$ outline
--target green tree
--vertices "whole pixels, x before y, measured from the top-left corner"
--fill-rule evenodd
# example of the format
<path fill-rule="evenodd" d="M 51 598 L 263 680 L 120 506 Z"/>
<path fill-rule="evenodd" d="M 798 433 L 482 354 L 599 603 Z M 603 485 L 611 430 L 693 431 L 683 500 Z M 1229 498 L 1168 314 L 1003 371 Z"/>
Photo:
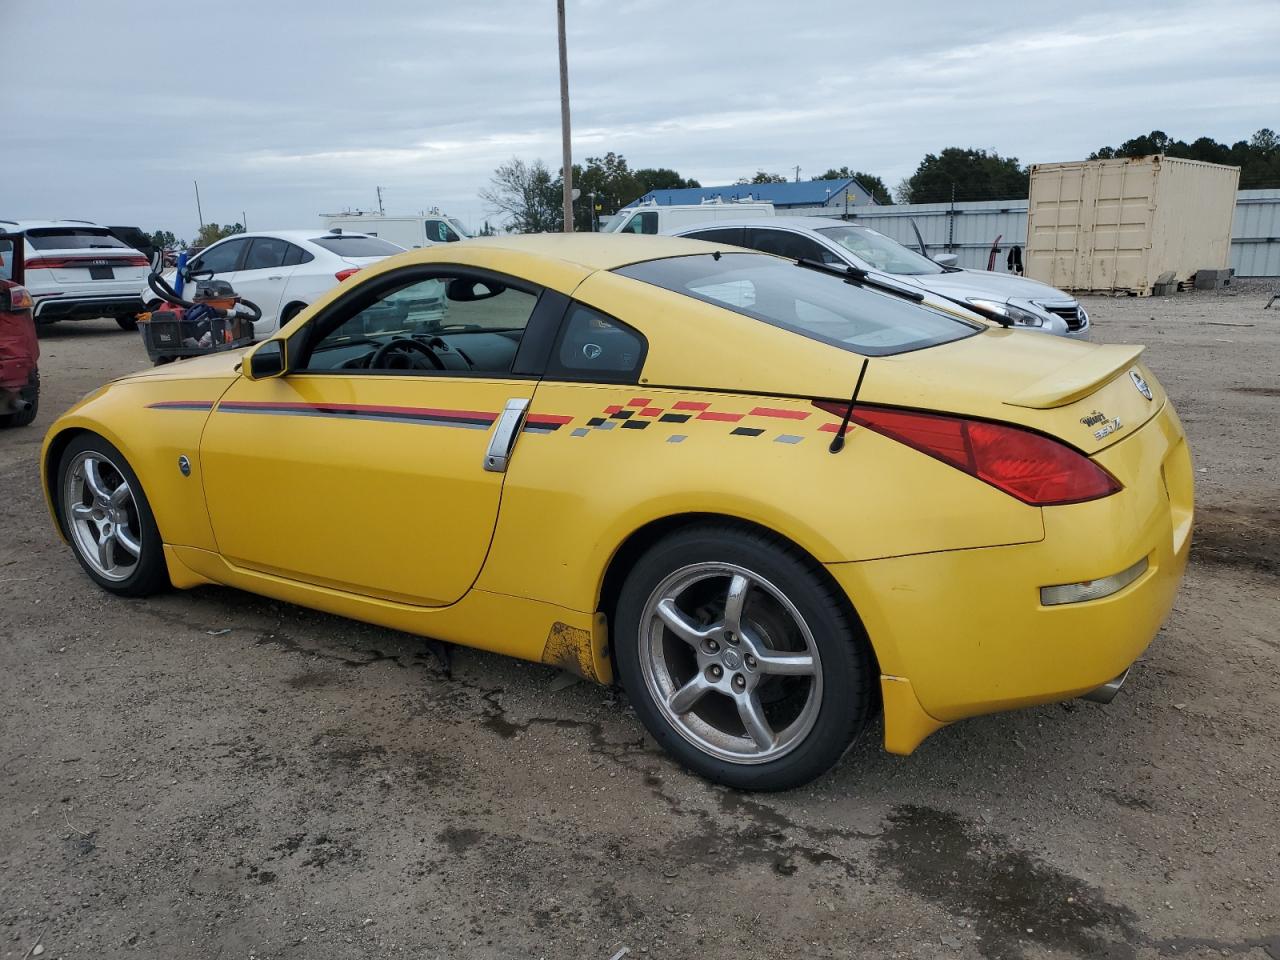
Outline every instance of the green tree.
<path fill-rule="evenodd" d="M 1001 157 L 993 151 L 967 148 L 949 147 L 936 154 L 927 154 L 913 175 L 902 182 L 896 191 L 899 202 L 918 203 L 975 200 L 1023 198 L 1028 195 L 1029 173 L 1014 157 Z"/>
<path fill-rule="evenodd" d="M 740 178 L 735 185 L 769 184 L 788 182 L 786 177 L 780 174 L 767 172 L 763 170 L 759 170 L 750 178 Z"/>
<path fill-rule="evenodd" d="M 887 186 L 879 176 L 859 171 L 851 171 L 849 167 L 843 166 L 839 168 L 831 168 L 816 179 L 823 180 L 833 180 L 854 179 L 880 204 L 892 204 L 893 200 Z"/>
<path fill-rule="evenodd" d="M 523 233 L 555 232 L 561 229 L 563 220 L 558 182 L 553 180 L 549 171 L 541 159 L 528 164 L 518 157 L 495 169 L 488 188 L 480 191 L 480 196 L 495 212 L 507 215 L 512 232 Z"/>
<path fill-rule="evenodd" d="M 156 230 L 148 235 L 151 246 L 156 249 L 171 250 L 178 248 L 179 243 L 174 233 L 167 230 Z"/>
<path fill-rule="evenodd" d="M 236 234 L 245 232 L 244 226 L 238 222 L 234 224 L 225 226 L 212 222 L 204 225 L 200 230 L 197 236 L 195 246 L 202 249 L 226 237 Z"/>
<path fill-rule="evenodd" d="M 702 185 L 697 180 L 681 177 L 677 171 L 667 168 L 642 168 L 634 171 L 633 176 L 640 190 L 640 196 L 654 190 L 669 189 L 698 188 Z"/>
<path fill-rule="evenodd" d="M 1093 152 L 1088 159 L 1135 158 L 1155 154 L 1237 166 L 1241 168 L 1240 188 L 1248 188 L 1280 186 L 1280 138 L 1271 128 L 1261 128 L 1248 141 L 1242 140 L 1230 145 L 1202 136 L 1190 143 L 1174 139 L 1160 129 L 1122 142 L 1118 147 L 1104 146 Z"/>

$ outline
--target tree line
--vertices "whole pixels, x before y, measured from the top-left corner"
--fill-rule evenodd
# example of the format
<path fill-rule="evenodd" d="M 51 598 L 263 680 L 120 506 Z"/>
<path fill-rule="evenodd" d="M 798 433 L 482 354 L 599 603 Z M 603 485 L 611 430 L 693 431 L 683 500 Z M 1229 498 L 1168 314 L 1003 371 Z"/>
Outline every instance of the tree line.
<path fill-rule="evenodd" d="M 891 192 L 881 177 L 845 166 L 831 167 L 814 180 L 856 179 L 880 204 L 1026 199 L 1031 169 L 1016 157 L 1006 157 L 987 149 L 950 147 L 924 155 L 913 174 L 899 182 Z M 1173 139 L 1159 130 L 1122 142 L 1118 147 L 1104 146 L 1090 153 L 1089 159 L 1139 157 L 1156 153 L 1241 167 L 1240 189 L 1280 186 L 1280 138 L 1272 129 L 1262 128 L 1249 139 L 1228 145 L 1203 136 L 1189 143 Z M 611 152 L 573 166 L 573 182 L 583 194 L 574 205 L 575 230 L 592 230 L 600 213 L 613 213 L 652 190 L 700 186 L 699 182 L 668 168 L 631 169 L 623 155 Z M 563 226 L 561 172 L 552 173 L 540 159 L 530 162 L 515 158 L 499 167 L 480 196 L 495 212 L 508 216 L 508 229 L 517 232 L 555 232 Z M 737 179 L 736 185 L 783 183 L 788 177 L 758 168 L 754 174 Z"/>

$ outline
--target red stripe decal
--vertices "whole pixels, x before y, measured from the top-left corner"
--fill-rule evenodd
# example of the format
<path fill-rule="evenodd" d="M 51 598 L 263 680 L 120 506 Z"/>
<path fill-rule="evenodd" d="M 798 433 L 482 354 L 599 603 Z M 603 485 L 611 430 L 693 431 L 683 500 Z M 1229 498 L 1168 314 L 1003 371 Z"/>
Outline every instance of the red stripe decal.
<path fill-rule="evenodd" d="M 647 407 L 651 402 L 651 398 L 634 398 L 628 402 L 627 406 L 634 407 Z"/>
<path fill-rule="evenodd" d="M 535 424 L 560 425 L 571 423 L 574 417 L 569 416 L 542 414 L 531 414 L 526 417 L 526 422 Z"/>
<path fill-rule="evenodd" d="M 663 413 L 663 408 L 652 407 L 648 407 L 639 411 L 639 416 L 648 417 L 656 417 Z"/>
<path fill-rule="evenodd" d="M 810 416 L 809 412 L 796 410 L 761 407 L 756 407 L 750 411 L 750 415 L 757 416 L 793 420 L 802 420 L 806 419 Z"/>
<path fill-rule="evenodd" d="M 219 407 L 231 410 L 264 410 L 308 412 L 348 413 L 353 414 L 369 413 L 429 417 L 437 417 L 443 419 L 463 419 L 482 420 L 491 423 L 497 419 L 497 413 L 476 411 L 379 405 L 310 403 L 300 402 L 271 402 L 225 401 Z"/>
<path fill-rule="evenodd" d="M 673 409 L 678 410 L 696 410 L 700 411 L 705 410 L 710 407 L 709 403 L 685 401 L 678 401 L 673 405 Z"/>
<path fill-rule="evenodd" d="M 736 422 L 742 420 L 745 414 L 733 413 L 728 413 L 705 410 L 697 416 L 696 419 L 729 422 Z"/>

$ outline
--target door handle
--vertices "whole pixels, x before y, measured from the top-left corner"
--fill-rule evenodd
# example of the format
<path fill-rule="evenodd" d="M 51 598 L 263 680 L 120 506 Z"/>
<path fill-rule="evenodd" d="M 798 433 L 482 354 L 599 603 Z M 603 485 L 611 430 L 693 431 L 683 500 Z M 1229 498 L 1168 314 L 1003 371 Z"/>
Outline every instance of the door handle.
<path fill-rule="evenodd" d="M 522 398 L 514 398 L 508 400 L 497 420 L 485 456 L 483 466 L 485 471 L 502 473 L 506 471 L 513 447 L 524 421 L 530 401 Z"/>
<path fill-rule="evenodd" d="M 277 281 L 283 279 L 282 275 L 278 276 L 271 276 L 266 279 L 273 281 Z"/>

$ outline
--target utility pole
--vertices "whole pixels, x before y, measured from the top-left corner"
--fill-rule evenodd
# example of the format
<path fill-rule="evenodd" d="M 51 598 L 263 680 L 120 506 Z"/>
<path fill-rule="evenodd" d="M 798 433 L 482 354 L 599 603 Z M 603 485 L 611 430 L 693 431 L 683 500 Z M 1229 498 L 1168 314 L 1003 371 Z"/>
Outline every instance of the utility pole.
<path fill-rule="evenodd" d="M 204 223 L 203 219 L 198 185 L 198 181 L 193 180 L 197 205 L 199 224 L 202 232 L 204 228 Z"/>
<path fill-rule="evenodd" d="M 572 165 L 566 36 L 565 19 L 565 0 L 557 0 L 560 92 L 561 97 L 563 192 L 563 232 L 573 232 Z"/>
<path fill-rule="evenodd" d="M 795 172 L 795 182 L 799 182 L 800 177 L 801 167 L 798 165 L 794 168 Z"/>
<path fill-rule="evenodd" d="M 383 205 L 382 194 L 383 188 L 377 185 L 376 189 L 379 215 L 384 216 L 385 214 Z"/>
<path fill-rule="evenodd" d="M 242 209 L 240 212 L 240 226 L 244 227 L 246 234 L 249 230 L 249 219 L 246 215 L 245 217 L 245 213 Z"/>

